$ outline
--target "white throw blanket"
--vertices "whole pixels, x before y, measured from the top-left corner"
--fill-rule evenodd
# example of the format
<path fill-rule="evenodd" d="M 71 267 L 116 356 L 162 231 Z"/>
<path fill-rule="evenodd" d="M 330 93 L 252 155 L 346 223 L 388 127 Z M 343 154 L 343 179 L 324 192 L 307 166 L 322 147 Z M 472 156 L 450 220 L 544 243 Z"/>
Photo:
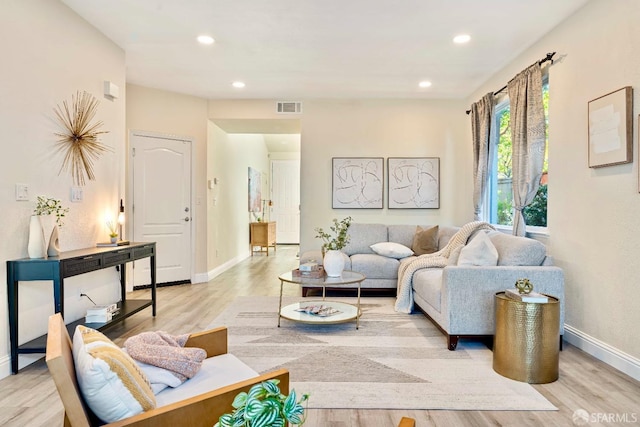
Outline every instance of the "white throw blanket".
<path fill-rule="evenodd" d="M 451 238 L 444 248 L 434 253 L 422 255 L 405 259 L 400 263 L 398 274 L 397 298 L 395 305 L 395 310 L 399 312 L 411 313 L 414 305 L 412 283 L 414 273 L 419 270 L 425 268 L 444 268 L 448 263 L 448 259 L 454 249 L 465 245 L 469 237 L 475 232 L 479 230 L 494 230 L 494 227 L 485 222 L 479 221 L 475 221 L 466 224 L 457 232 Z"/>

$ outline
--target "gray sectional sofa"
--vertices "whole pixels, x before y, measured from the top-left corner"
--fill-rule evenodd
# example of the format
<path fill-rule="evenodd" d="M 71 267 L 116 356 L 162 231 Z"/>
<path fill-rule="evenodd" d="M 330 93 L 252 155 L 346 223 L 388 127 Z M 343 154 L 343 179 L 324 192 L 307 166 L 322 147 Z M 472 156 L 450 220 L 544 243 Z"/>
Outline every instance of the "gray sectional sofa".
<path fill-rule="evenodd" d="M 450 264 L 442 268 L 428 268 L 417 270 L 411 282 L 415 306 L 432 320 L 447 337 L 449 349 L 454 351 L 460 338 L 474 338 L 494 335 L 494 294 L 514 286 L 517 279 L 527 278 L 535 285 L 535 291 L 558 297 L 560 301 L 560 334 L 563 335 L 564 313 L 564 279 L 562 270 L 554 266 L 551 258 L 546 256 L 546 248 L 542 243 L 532 239 L 505 234 L 498 231 L 481 231 L 487 233 L 498 254 L 497 266 L 466 266 L 456 265 L 455 257 L 450 257 Z M 398 268 L 402 260 L 376 254 L 370 246 L 382 242 L 395 242 L 411 248 L 417 225 L 393 225 L 352 223 L 349 229 L 350 242 L 343 250 L 345 269 L 363 273 L 367 278 L 362 283 L 362 289 L 381 289 L 396 290 L 398 282 Z M 438 232 L 438 250 L 442 249 L 460 228 L 440 225 Z M 322 257 L 320 251 L 310 251 L 301 255 L 300 263 L 314 260 L 321 263 Z M 309 288 L 303 288 L 304 296 Z"/>

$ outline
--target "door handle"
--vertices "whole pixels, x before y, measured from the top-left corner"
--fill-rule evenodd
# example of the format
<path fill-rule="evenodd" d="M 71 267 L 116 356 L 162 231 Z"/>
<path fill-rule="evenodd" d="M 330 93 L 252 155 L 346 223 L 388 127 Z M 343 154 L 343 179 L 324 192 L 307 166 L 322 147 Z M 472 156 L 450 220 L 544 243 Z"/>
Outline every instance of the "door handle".
<path fill-rule="evenodd" d="M 185 217 L 184 220 L 185 222 L 189 222 L 190 221 L 190 217 Z"/>

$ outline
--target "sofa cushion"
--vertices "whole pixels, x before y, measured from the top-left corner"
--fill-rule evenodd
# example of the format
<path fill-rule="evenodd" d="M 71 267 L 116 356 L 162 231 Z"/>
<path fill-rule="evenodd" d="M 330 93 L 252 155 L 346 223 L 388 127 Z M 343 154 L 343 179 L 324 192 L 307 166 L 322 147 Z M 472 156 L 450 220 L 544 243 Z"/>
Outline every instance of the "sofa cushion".
<path fill-rule="evenodd" d="M 73 339 L 73 355 L 78 385 L 87 404 L 99 419 L 108 423 L 130 417 L 156 407 L 156 401 L 148 379 L 133 359 L 99 331 L 80 325 L 76 327 Z"/>
<path fill-rule="evenodd" d="M 343 252 L 350 256 L 354 254 L 374 254 L 374 253 L 370 246 L 383 241 L 388 241 L 387 226 L 383 224 L 370 224 L 352 223 L 349 227 L 348 231 L 349 239 L 349 243 L 343 248 Z"/>
<path fill-rule="evenodd" d="M 398 224 L 393 225 L 388 225 L 388 241 L 393 242 L 399 243 L 410 248 L 411 248 L 416 231 L 416 225 Z M 422 228 L 428 228 L 433 225 L 422 225 Z"/>
<path fill-rule="evenodd" d="M 445 247 L 452 237 L 456 233 L 460 230 L 460 227 L 448 226 L 439 226 L 438 248 L 439 250 Z"/>
<path fill-rule="evenodd" d="M 462 266 L 496 266 L 498 262 L 498 252 L 492 243 L 490 238 L 486 233 L 482 232 L 483 233 L 477 233 L 474 238 L 461 249 L 458 259 L 457 265 Z"/>
<path fill-rule="evenodd" d="M 396 259 L 390 258 L 375 254 L 355 254 L 351 256 L 352 270 L 364 274 L 369 279 L 397 279 L 397 275 L 399 264 L 400 262 Z"/>
<path fill-rule="evenodd" d="M 413 255 L 413 251 L 409 248 L 399 243 L 391 242 L 381 242 L 371 246 L 371 249 L 376 253 L 382 256 L 399 259 L 407 257 Z"/>
<path fill-rule="evenodd" d="M 413 281 L 413 290 L 430 304 L 435 309 L 440 312 L 441 302 L 441 293 L 443 269 L 441 268 L 428 268 L 419 270 L 414 274 Z"/>
<path fill-rule="evenodd" d="M 208 358 L 203 361 L 201 368 L 195 376 L 188 380 L 178 387 L 165 389 L 156 396 L 158 407 L 160 407 L 209 392 L 213 390 L 217 390 L 228 385 L 258 376 L 258 373 L 241 361 L 235 356 L 231 354 L 225 354 Z"/>
<path fill-rule="evenodd" d="M 458 247 L 452 250 L 448 258 L 448 265 L 453 265 L 453 266 L 457 265 L 460 254 L 461 251 L 464 246 L 458 246 Z"/>
<path fill-rule="evenodd" d="M 424 229 L 417 225 L 411 248 L 416 256 L 433 253 L 438 250 L 438 232 L 439 228 L 438 226 L 434 226 Z"/>
<path fill-rule="evenodd" d="M 544 262 L 546 255 L 546 248 L 544 244 L 534 239 L 523 237 L 510 235 L 496 231 L 494 231 L 488 234 L 492 242 L 498 252 L 498 265 L 505 266 L 539 266 Z"/>

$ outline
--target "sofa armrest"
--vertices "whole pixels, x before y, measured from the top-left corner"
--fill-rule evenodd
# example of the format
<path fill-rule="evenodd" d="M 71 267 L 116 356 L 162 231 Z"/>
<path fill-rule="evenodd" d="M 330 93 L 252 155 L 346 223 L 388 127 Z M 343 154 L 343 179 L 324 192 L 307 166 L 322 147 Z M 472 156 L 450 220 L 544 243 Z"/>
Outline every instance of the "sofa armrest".
<path fill-rule="evenodd" d="M 218 327 L 218 328 L 191 334 L 185 343 L 185 347 L 195 347 L 205 349 L 208 358 L 228 353 L 227 342 L 227 327 Z"/>
<path fill-rule="evenodd" d="M 494 301 L 496 293 L 514 287 L 516 280 L 527 277 L 534 285 L 534 291 L 554 296 L 560 300 L 560 330 L 562 335 L 564 320 L 564 276 L 561 268 L 552 266 L 500 266 L 482 267 L 448 266 L 443 269 L 441 296 L 441 312 L 446 315 L 449 325 L 445 328 L 450 334 L 469 335 L 489 335 L 494 333 Z"/>

